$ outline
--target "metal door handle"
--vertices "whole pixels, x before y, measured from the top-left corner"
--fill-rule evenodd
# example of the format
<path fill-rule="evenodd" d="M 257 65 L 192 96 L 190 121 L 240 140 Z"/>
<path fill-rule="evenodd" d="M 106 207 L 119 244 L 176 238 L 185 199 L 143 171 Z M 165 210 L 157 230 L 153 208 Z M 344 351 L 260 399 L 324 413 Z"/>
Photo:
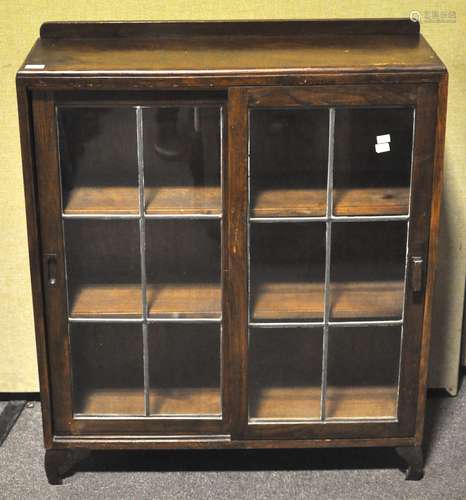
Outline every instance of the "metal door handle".
<path fill-rule="evenodd" d="M 422 257 L 411 257 L 411 287 L 414 292 L 420 292 L 423 287 L 423 281 L 424 261 Z"/>
<path fill-rule="evenodd" d="M 48 286 L 53 287 L 55 287 L 57 282 L 56 275 L 57 265 L 57 261 L 56 254 L 45 254 L 46 265 L 47 281 Z"/>

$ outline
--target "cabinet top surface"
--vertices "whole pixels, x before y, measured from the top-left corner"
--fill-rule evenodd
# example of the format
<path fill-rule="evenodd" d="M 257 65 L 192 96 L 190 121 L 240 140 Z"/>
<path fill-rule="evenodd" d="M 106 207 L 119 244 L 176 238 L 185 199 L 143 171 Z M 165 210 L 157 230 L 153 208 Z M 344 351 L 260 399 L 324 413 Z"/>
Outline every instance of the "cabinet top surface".
<path fill-rule="evenodd" d="M 307 73 L 422 71 L 445 71 L 443 64 L 419 32 L 419 25 L 408 20 L 337 20 L 330 21 L 207 22 L 165 23 L 46 23 L 41 28 L 41 34 L 19 71 L 19 75 L 57 76 L 64 75 L 161 75 L 190 76 Z"/>

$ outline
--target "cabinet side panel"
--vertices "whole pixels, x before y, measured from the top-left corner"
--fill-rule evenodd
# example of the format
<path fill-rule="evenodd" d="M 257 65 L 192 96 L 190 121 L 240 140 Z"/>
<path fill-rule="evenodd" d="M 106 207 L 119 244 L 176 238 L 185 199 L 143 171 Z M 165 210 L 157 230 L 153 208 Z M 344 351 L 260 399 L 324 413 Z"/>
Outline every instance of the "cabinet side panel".
<path fill-rule="evenodd" d="M 17 97 L 24 185 L 30 267 L 31 283 L 33 296 L 34 320 L 39 376 L 44 439 L 44 443 L 47 448 L 52 447 L 52 427 L 49 370 L 47 355 L 46 336 L 42 282 L 41 255 L 39 225 L 37 209 L 37 195 L 36 190 L 37 186 L 34 159 L 34 144 L 29 96 L 26 86 L 18 79 L 17 84 Z"/>
<path fill-rule="evenodd" d="M 438 86 L 437 115 L 435 142 L 435 151 L 431 209 L 430 228 L 427 267 L 425 305 L 423 323 L 423 334 L 421 348 L 421 360 L 419 374 L 419 386 L 418 407 L 416 425 L 416 443 L 421 444 L 423 435 L 425 415 L 426 391 L 429 363 L 429 358 L 433 291 L 438 257 L 438 241 L 443 175 L 446 117 L 447 110 L 448 76 L 446 72 Z"/>

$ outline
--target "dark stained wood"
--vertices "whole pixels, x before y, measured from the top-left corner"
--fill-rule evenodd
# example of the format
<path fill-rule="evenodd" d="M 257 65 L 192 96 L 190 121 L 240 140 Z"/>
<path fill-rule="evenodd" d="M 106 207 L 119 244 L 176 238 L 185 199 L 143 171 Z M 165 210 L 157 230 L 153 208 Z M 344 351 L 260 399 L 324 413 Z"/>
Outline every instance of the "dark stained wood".
<path fill-rule="evenodd" d="M 259 448 L 266 449 L 303 448 L 374 447 L 412 446 L 414 438 L 345 439 L 340 438 L 332 439 L 304 439 L 248 440 L 231 440 L 229 436 L 221 435 L 209 436 L 193 435 L 188 438 L 182 438 L 178 436 L 168 435 L 163 437 L 145 436 L 136 436 L 128 434 L 120 436 L 54 436 L 54 446 L 58 449 L 79 449 L 84 448 L 109 450 L 114 449 L 130 450 L 143 448 L 148 449 L 251 449 Z"/>
<path fill-rule="evenodd" d="M 364 87 L 360 85 L 301 87 L 294 86 L 286 87 L 269 86 L 251 88 L 248 93 L 248 105 L 255 108 L 283 107 L 290 108 L 299 108 L 305 106 L 338 106 L 359 105 L 364 106 L 381 105 L 382 100 L 385 105 L 407 105 L 415 103 L 417 95 L 415 86 L 402 84 L 397 86 L 381 84 Z"/>
<path fill-rule="evenodd" d="M 122 436 L 126 435 L 143 436 L 156 436 L 162 438 L 168 436 L 177 436 L 178 439 L 182 439 L 192 435 L 203 435 L 210 438 L 220 434 L 229 436 L 229 428 L 220 416 L 208 416 L 201 418 L 185 418 L 182 416 L 152 416 L 148 417 L 140 415 L 132 415 L 130 419 L 123 415 L 109 417 L 91 418 L 79 416 L 74 417 L 70 423 L 68 432 L 67 434 L 71 436 L 100 436 L 105 435 Z"/>
<path fill-rule="evenodd" d="M 410 447 L 396 447 L 396 450 L 399 456 L 407 463 L 406 476 L 406 480 L 419 480 L 423 478 L 424 472 L 424 462 L 422 448 L 419 446 L 412 446 Z"/>
<path fill-rule="evenodd" d="M 45 312 L 47 327 L 46 337 L 48 358 L 50 363 L 50 383 L 53 411 L 52 416 L 54 432 L 63 431 L 68 428 L 67 423 L 71 414 L 71 371 L 69 363 L 70 349 L 67 331 L 66 297 L 63 241 L 60 192 L 57 138 L 53 93 L 34 93 L 32 99 L 37 185 L 38 197 L 37 204 L 39 215 L 42 261 L 43 272 L 42 279 L 42 289 L 44 294 Z M 47 254 L 55 256 L 56 266 L 56 284 L 50 287 L 47 282 Z"/>
<path fill-rule="evenodd" d="M 49 484 L 54 485 L 62 485 L 62 477 L 71 467 L 71 457 L 73 452 L 69 450 L 60 450 L 48 449 L 45 454 L 44 463 L 46 473 Z"/>
<path fill-rule="evenodd" d="M 75 466 L 88 455 L 88 450 L 52 449 L 47 449 L 44 458 L 44 463 L 46 474 L 49 484 L 54 485 L 62 485 L 62 479 L 71 473 Z"/>
<path fill-rule="evenodd" d="M 233 354 L 233 343 L 232 324 L 235 312 L 231 309 L 232 303 L 233 277 L 230 270 L 230 232 L 231 218 L 235 206 L 230 204 L 234 201 L 230 196 L 230 186 L 235 173 L 230 170 L 229 163 L 230 119 L 228 101 L 222 109 L 223 126 L 222 133 L 223 146 L 221 154 L 221 164 L 222 172 L 221 185 L 222 219 L 221 223 L 222 251 L 221 257 L 222 261 L 221 273 L 222 293 L 222 320 L 221 333 L 222 377 L 221 381 L 222 397 L 222 416 L 225 428 L 229 434 L 233 421 L 233 409 L 236 403 L 237 397 L 234 386 L 234 376 L 235 362 Z"/>
<path fill-rule="evenodd" d="M 232 409 L 232 418 L 231 433 L 233 440 L 242 437 L 247 421 L 248 409 L 247 405 L 248 329 L 248 284 L 247 251 L 247 229 L 246 225 L 248 205 L 248 167 L 247 163 L 248 141 L 248 128 L 247 95 L 246 90 L 239 88 L 233 88 L 229 90 L 228 103 L 228 168 L 229 188 L 227 193 L 229 210 L 228 237 L 228 267 L 230 275 L 229 304 L 229 320 L 231 340 L 232 383 L 234 388 L 235 405 Z"/>
<path fill-rule="evenodd" d="M 248 71 L 243 74 L 219 75 L 193 75 L 189 76 L 168 74 L 162 75 L 148 75 L 142 74 L 135 78 L 114 74 L 109 78 L 91 73 L 83 73 L 70 76 L 62 74 L 58 77 L 51 75 L 37 74 L 33 71 L 25 71 L 17 73 L 17 80 L 22 81 L 30 89 L 41 90 L 71 91 L 79 89 L 81 91 L 129 91 L 153 91 L 180 90 L 178 89 L 204 91 L 225 90 L 233 86 L 265 86 L 294 86 L 358 84 L 390 84 L 413 83 L 417 85 L 440 81 L 442 74 L 442 70 L 428 71 L 424 72 L 409 70 L 402 72 L 398 71 L 349 73 L 345 73 L 343 67 L 341 72 L 297 73 L 293 71 L 281 74 L 265 74 L 261 72 Z"/>
<path fill-rule="evenodd" d="M 21 74 L 65 75 L 84 73 L 96 75 L 152 74 L 156 75 L 201 76 L 227 75 L 253 72 L 266 74 L 334 72 L 385 72 L 410 70 L 414 68 L 418 71 L 441 71 L 445 68 L 422 36 L 404 35 L 389 35 L 381 33 L 369 35 L 352 34 L 334 35 L 274 36 L 270 35 L 248 36 L 201 36 L 152 38 L 72 38 L 38 39 L 21 70 Z M 46 65 L 43 69 L 27 69 L 26 65 Z M 185 50 L 185 42 L 189 37 L 189 50 Z"/>
<path fill-rule="evenodd" d="M 419 33 L 419 25 L 406 20 L 343 21 L 152 23 L 45 23 L 38 41 L 18 73 L 17 82 L 37 347 L 39 363 L 45 444 L 51 450 L 94 449 L 259 448 L 375 446 L 419 447 L 422 440 L 427 376 L 432 290 L 436 260 L 445 124 L 447 79 L 445 67 Z M 373 106 L 414 106 L 416 110 L 408 258 L 421 256 L 426 264 L 424 289 L 415 293 L 409 280 L 406 289 L 398 416 L 394 418 L 394 389 L 380 385 L 371 398 L 358 387 L 348 391 L 329 387 L 327 422 L 248 422 L 248 334 L 247 327 L 248 107 Z M 112 102 L 116 105 L 181 102 L 191 103 L 223 102 L 229 93 L 225 114 L 223 198 L 219 189 L 158 189 L 148 193 L 147 214 L 218 214 L 222 211 L 222 287 L 167 285 L 157 291 L 149 287 L 149 314 L 167 319 L 222 316 L 222 417 L 191 419 L 144 416 L 96 418 L 73 416 L 71 398 L 70 348 L 68 338 L 61 203 L 54 104 L 59 103 Z M 365 313 L 399 318 L 402 307 L 399 282 L 360 291 L 362 283 L 342 284 L 333 315 L 356 319 Z M 387 189 L 348 189 L 335 191 L 335 215 L 407 215 L 410 193 L 393 185 Z M 140 291 L 137 279 L 104 293 L 92 287 L 78 291 L 70 305 L 70 315 L 140 316 Z M 256 192 L 251 217 L 325 216 L 325 192 L 287 191 L 280 185 L 280 192 Z M 67 200 L 65 214 L 138 214 L 136 189 L 119 190 L 109 187 L 98 191 L 80 186 Z M 321 320 L 323 304 L 318 300 L 283 299 L 283 293 L 258 296 L 270 302 L 257 319 L 300 319 L 301 312 Z M 265 390 L 258 415 L 269 416 L 279 405 L 289 407 L 290 416 L 300 412 L 292 404 L 300 405 L 308 387 L 272 388 Z M 122 400 L 110 391 L 88 394 L 86 411 L 123 401 L 132 407 L 133 396 L 130 391 Z M 178 394 L 150 394 L 178 411 L 189 409 L 194 393 L 180 388 Z M 199 396 L 207 413 L 218 411 L 218 390 L 207 389 Z M 56 466 L 66 458 L 48 452 L 47 465 L 50 481 L 59 481 L 61 473 Z M 369 417 L 386 416 L 386 420 L 342 422 L 337 418 L 360 415 L 361 407 Z M 422 469 L 418 451 L 407 452 L 413 476 Z M 56 284 L 50 287 L 47 267 L 50 255 L 56 260 Z M 320 401 L 316 390 L 311 411 L 316 416 Z M 44 69 L 26 69 L 25 64 L 45 64 Z"/>
<path fill-rule="evenodd" d="M 123 22 L 45 22 L 40 29 L 40 38 L 156 38 L 202 36 L 303 36 L 311 34 L 362 34 L 415 35 L 419 34 L 419 24 L 405 18 L 391 19 L 341 19 L 303 20 L 229 21 L 165 22 L 167 21 Z"/>
<path fill-rule="evenodd" d="M 430 339 L 431 331 L 433 290 L 435 282 L 435 275 L 438 259 L 438 244 L 442 187 L 443 189 L 443 175 L 447 105 L 448 87 L 448 74 L 445 73 L 437 89 L 437 109 L 435 137 L 435 148 L 433 166 L 433 173 L 429 235 L 429 245 L 427 257 L 427 270 L 424 313 L 422 323 L 422 342 L 419 355 L 420 359 L 419 382 L 418 403 L 416 421 L 416 443 L 420 446 L 422 442 L 424 427 L 426 396 L 429 362 Z"/>
<path fill-rule="evenodd" d="M 412 257 L 422 257 L 426 262 L 427 258 L 429 235 L 429 226 L 431 206 L 431 196 L 433 185 L 436 123 L 437 117 L 437 87 L 433 85 L 426 85 L 418 88 L 418 96 L 416 106 L 416 125 L 414 141 L 411 205 L 409 238 L 408 239 L 408 262 L 412 262 Z M 404 322 L 402 347 L 403 359 L 401 364 L 399 406 L 405 410 L 399 413 L 400 425 L 411 433 L 415 432 L 417 408 L 417 401 L 421 394 L 419 389 L 420 347 L 423 336 L 423 319 L 426 288 L 418 292 L 413 292 L 410 277 L 410 268 L 408 268 L 408 275 L 404 309 Z M 421 393 L 427 389 L 425 384 Z M 427 362 L 427 358 L 421 362 Z"/>
<path fill-rule="evenodd" d="M 39 230 L 39 222 L 37 192 L 37 177 L 35 167 L 32 114 L 30 99 L 27 89 L 21 82 L 17 82 L 17 93 L 21 146 L 27 226 L 30 269 L 34 315 L 34 321 L 38 362 L 44 441 L 45 446 L 51 447 L 53 434 L 49 367 L 46 337 L 44 294 L 42 283 L 42 261 Z"/>

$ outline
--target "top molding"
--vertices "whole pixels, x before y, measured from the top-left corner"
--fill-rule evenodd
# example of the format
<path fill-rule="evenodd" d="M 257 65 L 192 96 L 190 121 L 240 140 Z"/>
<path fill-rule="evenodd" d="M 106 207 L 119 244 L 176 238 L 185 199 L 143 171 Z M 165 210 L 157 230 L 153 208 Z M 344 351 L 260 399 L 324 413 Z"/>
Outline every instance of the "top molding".
<path fill-rule="evenodd" d="M 113 22 L 47 22 L 41 25 L 40 34 L 41 39 L 77 39 L 122 38 L 167 38 L 213 36 L 227 37 L 236 36 L 290 36 L 335 35 L 419 35 L 420 29 L 419 23 L 406 19 L 326 19 L 324 20 L 273 20 L 251 21 L 203 21 L 189 22 L 179 21 Z"/>

